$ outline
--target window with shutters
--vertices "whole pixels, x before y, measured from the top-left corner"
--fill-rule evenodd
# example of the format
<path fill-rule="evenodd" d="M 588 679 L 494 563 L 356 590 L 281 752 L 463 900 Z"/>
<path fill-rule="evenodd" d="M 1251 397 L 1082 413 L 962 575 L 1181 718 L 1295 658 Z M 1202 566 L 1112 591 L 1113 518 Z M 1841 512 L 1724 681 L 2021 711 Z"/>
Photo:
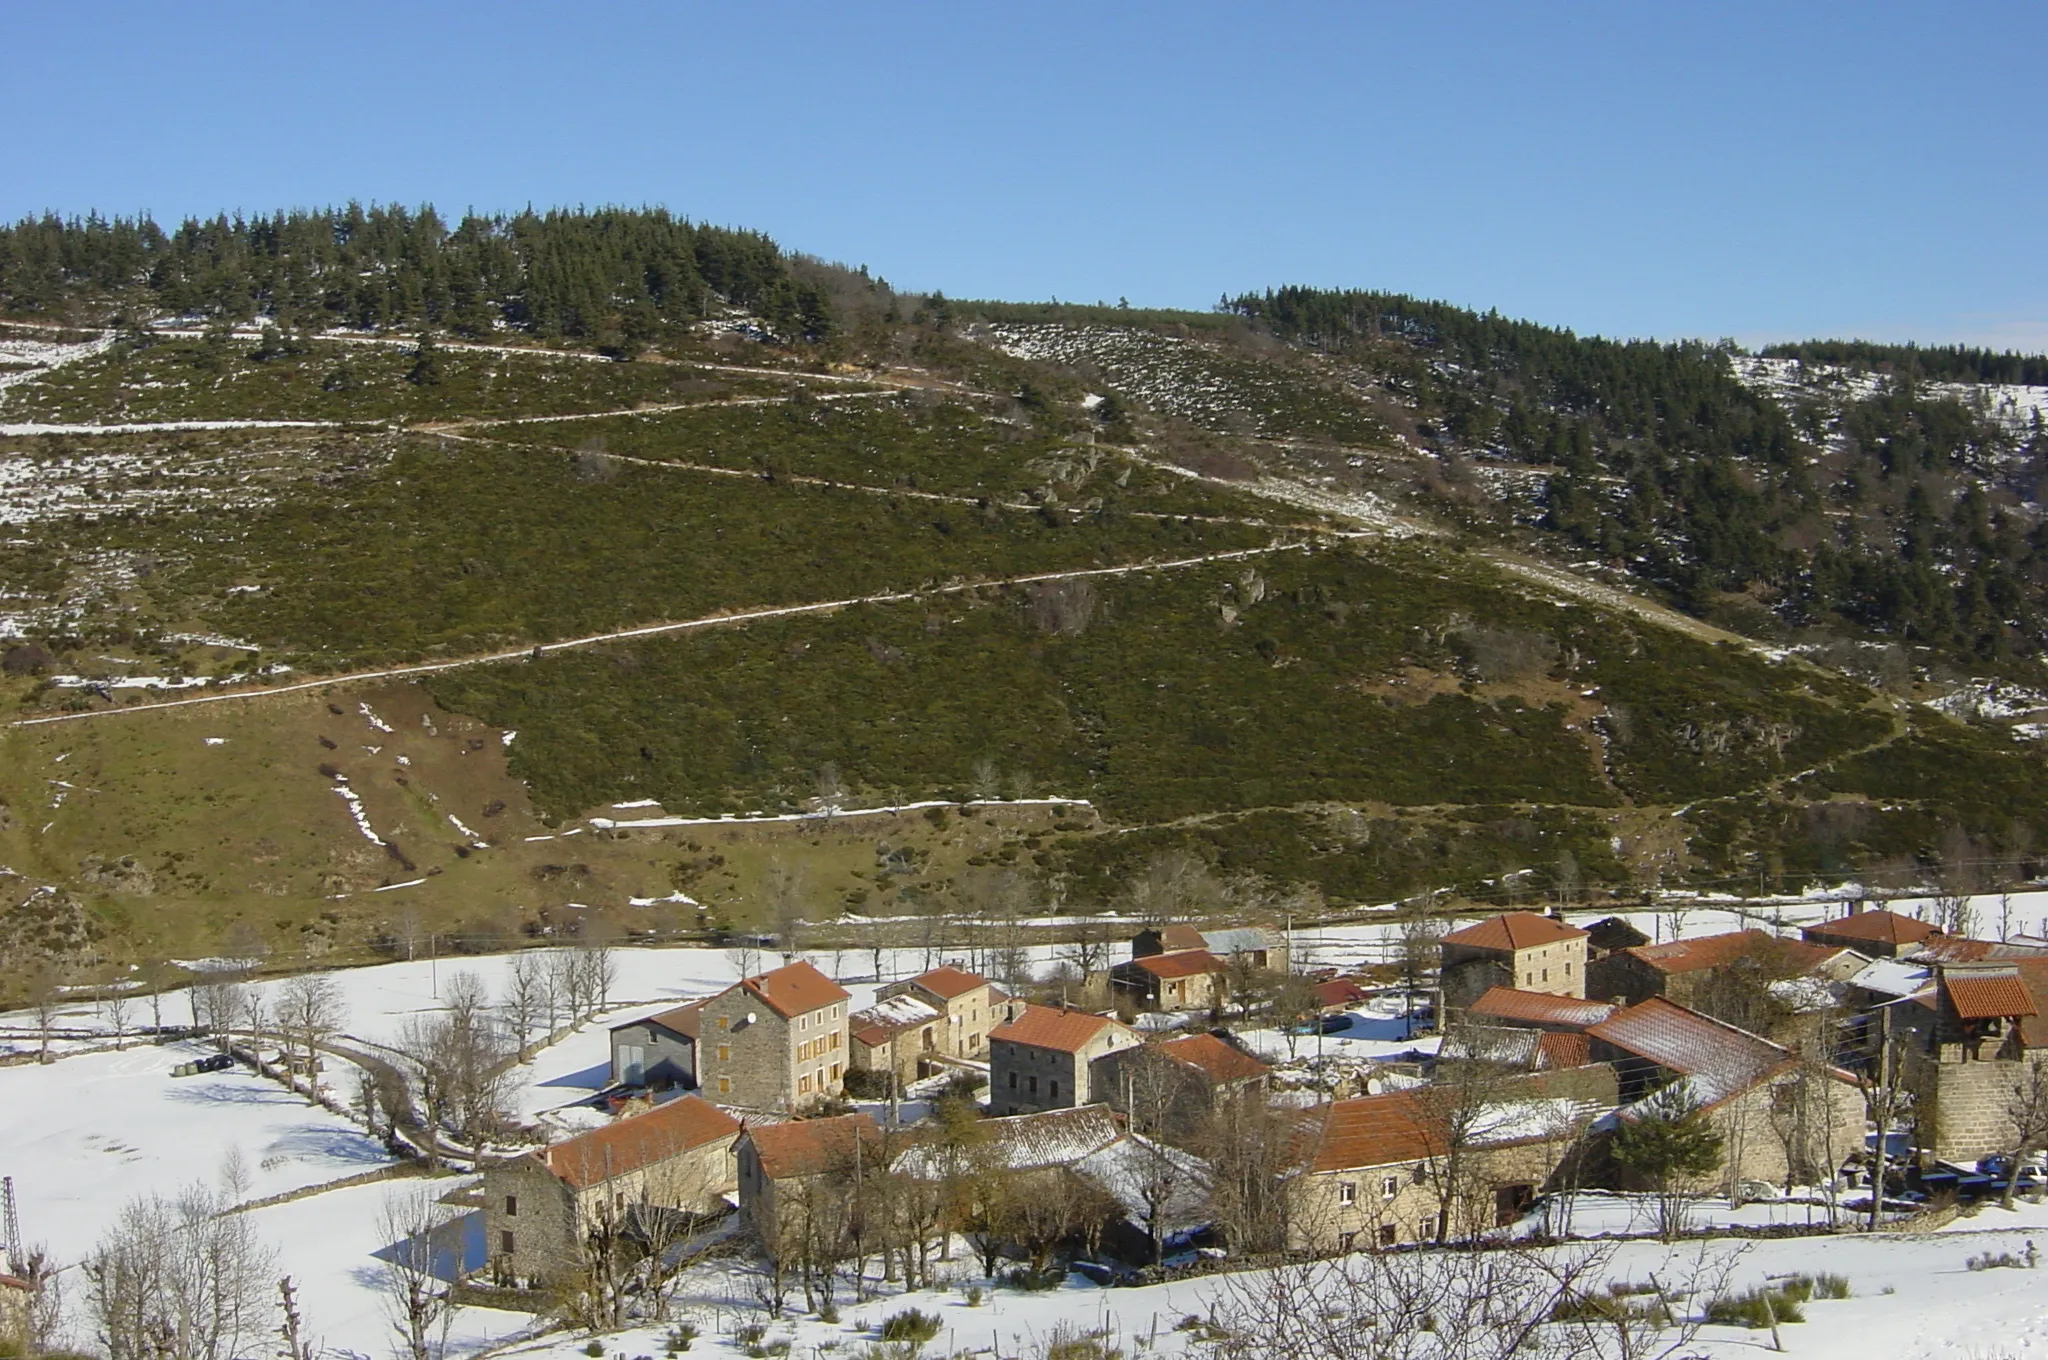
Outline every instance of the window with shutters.
<path fill-rule="evenodd" d="M 1340 1205 L 1353 1205 L 1356 1200 L 1356 1183 L 1348 1181 L 1338 1183 L 1338 1201 Z"/>

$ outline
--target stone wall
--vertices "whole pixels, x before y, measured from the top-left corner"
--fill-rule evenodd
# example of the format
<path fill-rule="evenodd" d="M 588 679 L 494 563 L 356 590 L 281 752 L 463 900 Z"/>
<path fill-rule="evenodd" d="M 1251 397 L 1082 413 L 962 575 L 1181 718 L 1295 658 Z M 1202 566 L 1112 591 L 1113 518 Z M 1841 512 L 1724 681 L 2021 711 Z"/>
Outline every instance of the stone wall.
<path fill-rule="evenodd" d="M 2007 1107 L 2018 1084 L 2029 1081 L 2029 1065 L 2047 1058 L 1991 1058 L 1964 1062 L 1960 1045 L 1946 1044 L 1931 1053 L 1909 1049 L 1902 1055 L 1901 1081 L 1913 1093 L 1918 1146 L 1935 1159 L 1947 1161 L 1973 1161 L 1992 1154 L 2011 1151 L 2017 1133 Z"/>

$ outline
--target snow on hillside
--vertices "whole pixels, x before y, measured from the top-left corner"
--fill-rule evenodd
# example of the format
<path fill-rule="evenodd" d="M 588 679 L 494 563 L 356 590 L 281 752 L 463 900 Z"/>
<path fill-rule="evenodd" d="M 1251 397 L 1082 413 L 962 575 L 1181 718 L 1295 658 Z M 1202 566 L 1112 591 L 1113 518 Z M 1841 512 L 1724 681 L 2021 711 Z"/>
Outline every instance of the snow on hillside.
<path fill-rule="evenodd" d="M 1747 386 L 1789 405 L 1793 400 L 1819 398 L 1840 401 L 1861 401 L 1888 391 L 1892 380 L 1885 375 L 1833 365 L 1804 363 L 1796 359 L 1733 355 L 1729 359 L 1734 375 Z M 1955 400 L 2019 437 L 2031 432 L 2038 421 L 2048 420 L 2048 387 L 2010 384 L 1934 382 L 1921 384 L 1919 390 L 1926 395 Z"/>

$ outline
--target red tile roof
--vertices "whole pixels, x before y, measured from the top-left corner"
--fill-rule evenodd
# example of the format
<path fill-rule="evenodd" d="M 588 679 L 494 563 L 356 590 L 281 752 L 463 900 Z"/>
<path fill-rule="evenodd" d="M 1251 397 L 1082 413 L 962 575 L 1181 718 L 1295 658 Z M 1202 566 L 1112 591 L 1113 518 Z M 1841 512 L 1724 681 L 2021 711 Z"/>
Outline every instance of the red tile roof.
<path fill-rule="evenodd" d="M 1499 915 L 1452 932 L 1444 937 L 1444 943 L 1492 950 L 1515 951 L 1568 940 L 1585 938 L 1586 932 L 1554 918 L 1533 913 L 1520 912 Z"/>
<path fill-rule="evenodd" d="M 1313 985 L 1312 991 L 1319 1007 L 1326 1009 L 1334 1007 L 1348 1007 L 1366 999 L 1369 995 L 1365 988 L 1349 978 L 1337 978 Z"/>
<path fill-rule="evenodd" d="M 1027 1003 L 1015 1019 L 992 1030 L 988 1037 L 992 1042 L 1000 1040 L 1034 1047 L 1077 1053 L 1109 1027 L 1125 1028 L 1115 1019 L 1080 1011 L 1062 1010 Z"/>
<path fill-rule="evenodd" d="M 841 1161 L 850 1161 L 858 1141 L 879 1140 L 881 1130 L 865 1111 L 849 1115 L 749 1127 L 745 1136 L 752 1145 L 764 1173 L 771 1179 L 809 1176 L 834 1169 Z"/>
<path fill-rule="evenodd" d="M 1585 1031 L 1589 1036 L 1693 1080 L 1703 1103 L 1711 1104 L 1743 1091 L 1792 1056 L 1788 1049 L 1657 996 L 1623 1010 Z"/>
<path fill-rule="evenodd" d="M 1881 909 L 1852 914 L 1813 926 L 1803 928 L 1802 933 L 1809 940 L 1818 935 L 1899 946 L 1919 942 L 1943 933 L 1937 926 Z"/>
<path fill-rule="evenodd" d="M 1311 1172 L 1336 1171 L 1418 1161 L 1442 1154 L 1448 1149 L 1444 1127 L 1412 1092 L 1399 1092 L 1335 1102 L 1325 1108 L 1322 1125 L 1306 1169 Z"/>
<path fill-rule="evenodd" d="M 1161 948 L 1166 951 L 1205 948 L 1207 943 L 1202 931 L 1191 924 L 1177 923 L 1162 927 L 1158 932 Z"/>
<path fill-rule="evenodd" d="M 1188 949 L 1141 957 L 1131 961 L 1135 966 L 1163 979 L 1181 978 L 1206 974 L 1219 974 L 1225 971 L 1225 964 L 1205 949 Z"/>
<path fill-rule="evenodd" d="M 1959 1018 L 1966 1020 L 2037 1015 L 2038 1011 L 2033 998 L 2016 972 L 1986 973 L 1942 970 L 1941 985 Z"/>
<path fill-rule="evenodd" d="M 1564 1033 L 1544 1032 L 1538 1038 L 1538 1070 L 1557 1070 L 1588 1066 L 1591 1062 L 1591 1040 L 1586 1033 Z"/>
<path fill-rule="evenodd" d="M 1935 936 L 1927 940 L 1904 956 L 1913 962 L 1924 964 L 1953 962 L 1962 963 L 1996 960 L 2041 959 L 2048 951 L 2038 946 L 1979 940 L 1960 937 Z"/>
<path fill-rule="evenodd" d="M 1199 1071 L 1211 1081 L 1221 1083 L 1235 1082 L 1259 1077 L 1269 1070 L 1266 1064 L 1213 1034 L 1201 1033 L 1165 1041 L 1158 1046 L 1162 1054 Z"/>
<path fill-rule="evenodd" d="M 912 984 L 944 1000 L 950 1001 L 987 984 L 988 980 L 980 975 L 949 965 L 945 965 L 927 971 L 909 980 Z"/>
<path fill-rule="evenodd" d="M 1613 1014 L 1616 1007 L 1610 1003 L 1524 991 L 1518 989 L 1496 986 L 1481 995 L 1468 1010 L 1475 1017 L 1521 1021 L 1526 1023 L 1559 1025 L 1581 1028 L 1599 1023 Z"/>
<path fill-rule="evenodd" d="M 647 1018 L 645 1023 L 659 1025 L 694 1041 L 700 1037 L 701 1013 L 707 998 L 703 998 Z"/>
<path fill-rule="evenodd" d="M 32 1292 L 36 1291 L 36 1286 L 30 1282 L 8 1274 L 0 1273 L 0 1287 L 7 1287 L 26 1292 Z"/>
<path fill-rule="evenodd" d="M 574 1188 L 581 1190 L 739 1133 L 742 1125 L 728 1114 L 696 1095 L 688 1095 L 553 1145 L 537 1155 L 550 1172 Z"/>
<path fill-rule="evenodd" d="M 1818 966 L 1839 953 L 1841 948 L 1775 937 L 1762 929 L 1751 929 L 1627 948 L 1623 951 L 1665 974 L 1677 974 L 1718 968 L 1748 954 L 1804 972 Z"/>
<path fill-rule="evenodd" d="M 758 976 L 746 979 L 737 985 L 759 998 L 786 1019 L 809 1013 L 835 1003 L 850 999 L 851 994 L 823 974 L 808 961 L 799 961 Z"/>

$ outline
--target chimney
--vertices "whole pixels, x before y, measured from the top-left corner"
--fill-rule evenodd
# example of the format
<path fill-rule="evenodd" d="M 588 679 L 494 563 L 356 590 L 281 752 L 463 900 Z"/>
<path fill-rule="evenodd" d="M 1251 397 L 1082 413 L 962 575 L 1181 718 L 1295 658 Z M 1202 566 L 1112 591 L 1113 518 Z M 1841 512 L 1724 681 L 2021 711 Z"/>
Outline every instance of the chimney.
<path fill-rule="evenodd" d="M 1848 915 L 1853 916 L 1859 914 L 1864 910 L 1866 904 L 1865 899 L 1859 897 L 1850 902 L 1848 910 Z"/>

